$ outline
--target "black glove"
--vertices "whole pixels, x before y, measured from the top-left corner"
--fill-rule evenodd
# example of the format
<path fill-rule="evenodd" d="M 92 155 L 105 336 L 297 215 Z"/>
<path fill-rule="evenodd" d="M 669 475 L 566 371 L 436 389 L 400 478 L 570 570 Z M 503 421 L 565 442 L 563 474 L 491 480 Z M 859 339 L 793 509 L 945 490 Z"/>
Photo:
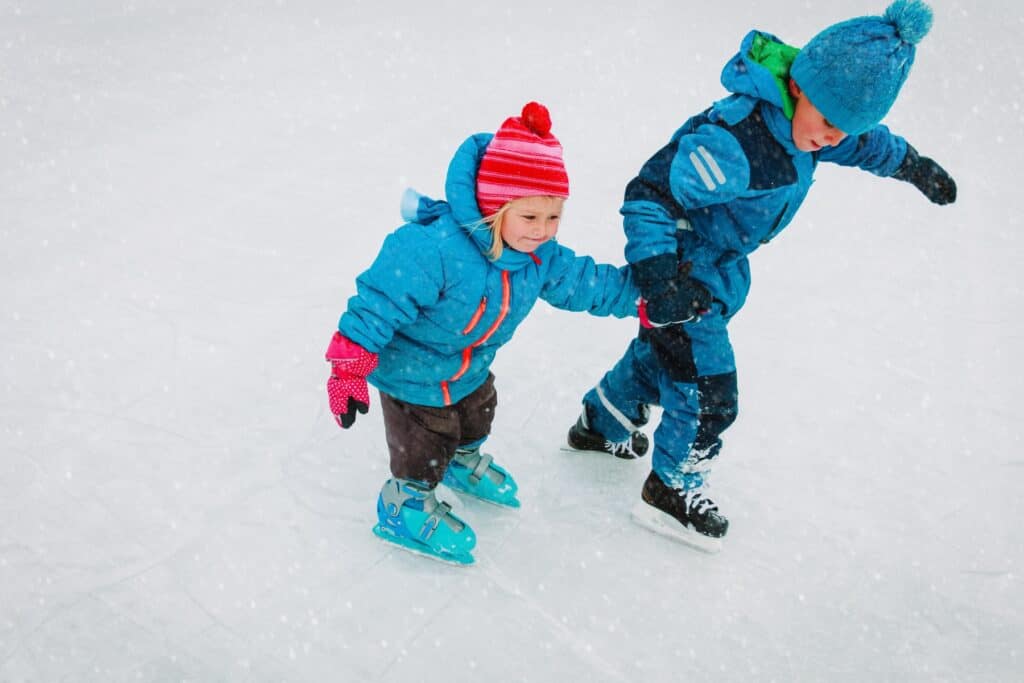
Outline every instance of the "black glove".
<path fill-rule="evenodd" d="M 642 305 L 646 318 L 651 325 L 658 327 L 675 323 L 699 320 L 701 314 L 709 310 L 712 298 L 707 289 L 698 281 L 688 276 L 693 264 L 689 262 L 680 263 L 675 254 L 663 254 L 645 259 L 632 265 L 633 272 L 644 301 Z"/>
<path fill-rule="evenodd" d="M 943 205 L 955 202 L 957 191 L 955 181 L 940 165 L 930 158 L 920 156 L 915 148 L 908 144 L 906 156 L 898 168 L 891 177 L 911 183 L 921 191 L 929 200 L 936 204 Z"/>

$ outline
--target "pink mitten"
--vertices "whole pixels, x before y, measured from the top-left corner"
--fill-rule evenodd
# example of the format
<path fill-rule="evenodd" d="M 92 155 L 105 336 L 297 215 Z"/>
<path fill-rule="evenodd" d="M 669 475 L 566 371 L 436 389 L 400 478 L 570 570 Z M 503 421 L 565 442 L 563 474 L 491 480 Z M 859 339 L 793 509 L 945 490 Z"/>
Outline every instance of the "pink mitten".
<path fill-rule="evenodd" d="M 369 395 L 366 377 L 377 367 L 378 356 L 343 336 L 339 332 L 335 332 L 325 355 L 327 361 L 331 363 L 332 372 L 327 384 L 327 388 L 330 406 L 335 419 L 342 428 L 348 428 L 355 422 L 356 412 L 367 414 L 369 406 Z"/>

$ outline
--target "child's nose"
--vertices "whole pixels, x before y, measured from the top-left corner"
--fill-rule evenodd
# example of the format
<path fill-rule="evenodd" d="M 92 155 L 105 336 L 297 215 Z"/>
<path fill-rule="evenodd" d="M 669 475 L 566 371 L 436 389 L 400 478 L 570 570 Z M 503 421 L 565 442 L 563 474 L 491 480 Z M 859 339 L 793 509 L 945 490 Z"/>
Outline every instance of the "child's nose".
<path fill-rule="evenodd" d="M 837 144 L 845 137 L 845 133 L 834 129 L 831 129 L 826 132 L 826 141 L 829 146 L 833 146 Z"/>

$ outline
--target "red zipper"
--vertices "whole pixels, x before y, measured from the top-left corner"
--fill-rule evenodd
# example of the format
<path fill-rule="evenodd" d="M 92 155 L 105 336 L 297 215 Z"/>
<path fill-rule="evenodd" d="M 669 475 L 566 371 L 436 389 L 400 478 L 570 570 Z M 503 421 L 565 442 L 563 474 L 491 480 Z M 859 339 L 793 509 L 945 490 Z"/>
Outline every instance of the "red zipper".
<path fill-rule="evenodd" d="M 481 301 L 476 311 L 465 328 L 461 331 L 463 335 L 467 335 L 478 323 L 485 311 L 487 302 L 487 297 L 482 297 Z"/>
<path fill-rule="evenodd" d="M 482 336 L 477 340 L 462 350 L 462 360 L 459 370 L 447 380 L 440 382 L 445 406 L 451 405 L 449 383 L 457 380 L 469 369 L 473 349 L 485 343 L 497 330 L 508 314 L 510 299 L 510 276 L 509 271 L 502 271 L 502 302 L 497 318 Z M 484 298 L 463 334 L 468 333 L 479 321 L 483 314 L 486 304 L 486 298 Z"/>

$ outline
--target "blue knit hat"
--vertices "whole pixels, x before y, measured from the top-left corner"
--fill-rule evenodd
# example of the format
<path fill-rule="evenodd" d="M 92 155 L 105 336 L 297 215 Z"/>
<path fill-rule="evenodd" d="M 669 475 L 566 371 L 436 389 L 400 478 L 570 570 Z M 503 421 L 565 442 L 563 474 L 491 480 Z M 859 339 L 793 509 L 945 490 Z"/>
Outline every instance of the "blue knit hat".
<path fill-rule="evenodd" d="M 928 32 L 932 23 L 932 12 L 929 6 L 920 0 L 896 0 L 886 10 L 883 16 L 860 17 L 835 24 L 819 32 L 799 53 L 792 64 L 790 75 L 814 105 L 830 123 L 849 135 L 860 134 L 880 122 L 893 104 L 915 59 L 915 46 Z"/>

